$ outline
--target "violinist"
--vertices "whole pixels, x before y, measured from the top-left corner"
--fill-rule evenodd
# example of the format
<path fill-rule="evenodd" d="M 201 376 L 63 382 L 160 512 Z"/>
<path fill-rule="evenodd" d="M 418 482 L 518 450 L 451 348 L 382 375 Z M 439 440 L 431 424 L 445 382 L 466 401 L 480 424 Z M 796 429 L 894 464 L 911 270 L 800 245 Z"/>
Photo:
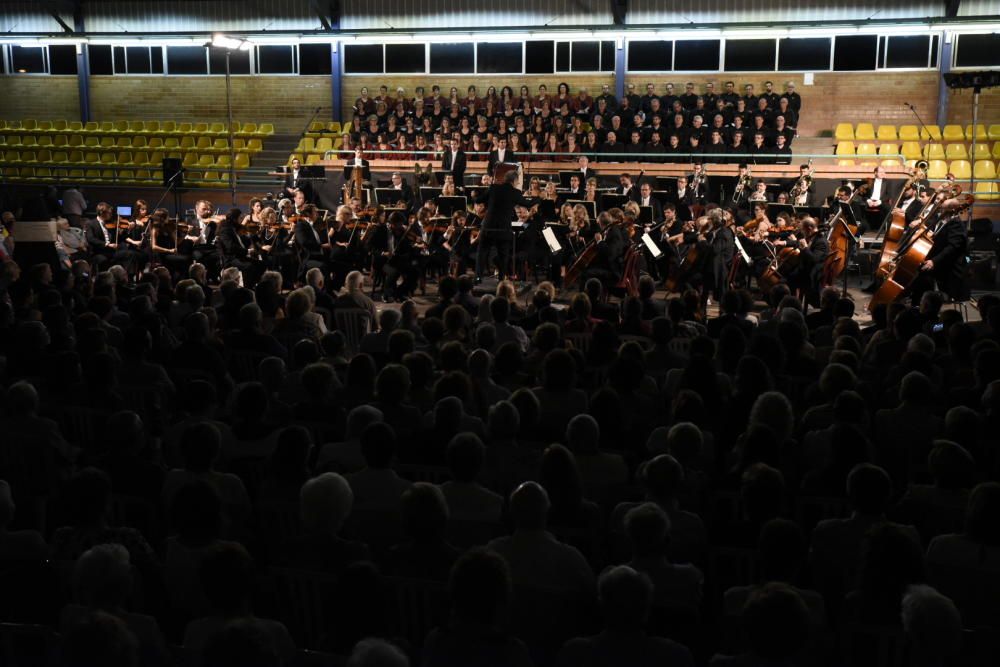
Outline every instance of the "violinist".
<path fill-rule="evenodd" d="M 168 268 L 173 276 L 184 275 L 191 260 L 190 256 L 180 251 L 178 240 L 180 231 L 176 220 L 169 220 L 166 209 L 155 209 L 150 218 L 150 248 L 155 259 Z"/>
<path fill-rule="evenodd" d="M 449 254 L 450 273 L 454 275 L 463 275 L 472 260 L 474 262 L 474 255 L 472 251 L 470 230 L 467 225 L 468 217 L 466 211 L 456 211 L 452 214 L 451 223 L 443 237 L 442 246 Z"/>
<path fill-rule="evenodd" d="M 754 276 L 759 278 L 770 266 L 773 258 L 770 237 L 771 230 L 773 226 L 766 213 L 766 204 L 759 202 L 752 204 L 753 212 L 753 218 L 738 231 L 741 235 L 746 237 L 745 249 L 751 258 L 752 265 L 751 269 Z"/>
<path fill-rule="evenodd" d="M 119 251 L 115 257 L 115 261 L 123 265 L 129 273 L 136 274 L 146 262 L 146 248 L 148 240 L 149 209 L 148 203 L 143 200 L 137 200 L 133 209 L 135 218 L 128 223 L 127 229 L 122 229 L 120 225 L 118 230 L 119 238 Z"/>
<path fill-rule="evenodd" d="M 263 272 L 263 266 L 261 261 L 253 258 L 253 246 L 247 242 L 240 233 L 240 222 L 243 218 L 242 210 L 233 207 L 219 225 L 215 240 L 215 244 L 219 258 L 220 268 L 236 267 L 243 274 L 243 285 L 252 289 Z"/>
<path fill-rule="evenodd" d="M 312 204 L 305 206 L 301 216 L 293 217 L 295 221 L 294 234 L 294 243 L 297 248 L 301 262 L 300 272 L 305 272 L 312 268 L 318 268 L 327 273 L 326 252 L 329 248 L 329 242 L 323 242 L 324 234 L 318 229 L 319 223 L 319 210 Z"/>
<path fill-rule="evenodd" d="M 294 210 L 296 214 L 301 214 L 304 208 L 308 203 L 305 193 L 301 190 L 295 190 L 292 196 L 292 200 L 294 205 Z"/>
<path fill-rule="evenodd" d="M 286 224 L 290 225 L 294 224 L 294 219 L 296 215 L 294 204 L 291 199 L 283 198 L 278 201 L 276 212 L 282 224 Z"/>
<path fill-rule="evenodd" d="M 780 253 L 781 260 L 779 269 L 788 282 L 791 289 L 799 294 L 811 305 L 818 306 L 822 271 L 826 258 L 829 253 L 829 245 L 824 235 L 818 232 L 818 224 L 811 216 L 804 216 L 799 224 L 799 233 L 790 235 L 783 239 L 774 240 L 773 245 L 778 248 L 790 248 L 797 251 L 797 258 L 786 253 Z"/>
<path fill-rule="evenodd" d="M 252 198 L 249 202 L 250 211 L 243 219 L 240 223 L 240 228 L 245 228 L 252 223 L 258 226 L 261 224 L 261 220 L 260 215 L 263 209 L 263 203 L 261 199 L 257 198 Z"/>
<path fill-rule="evenodd" d="M 353 241 L 355 237 L 354 228 L 357 222 L 355 213 L 349 206 L 341 205 L 337 210 L 333 221 L 328 231 L 328 245 L 329 249 L 328 262 L 328 268 L 331 275 L 331 289 L 338 292 L 343 285 L 346 275 L 354 267 L 354 254 Z"/>
<path fill-rule="evenodd" d="M 583 282 L 591 278 L 597 278 L 604 285 L 605 289 L 609 289 L 616 285 L 621 275 L 623 267 L 623 254 L 628 243 L 623 232 L 624 212 L 617 207 L 600 214 L 597 219 L 599 230 L 593 237 L 592 243 L 596 245 L 597 255 L 584 273 Z"/>
<path fill-rule="evenodd" d="M 266 267 L 270 270 L 277 270 L 283 275 L 289 284 L 294 283 L 297 272 L 296 267 L 295 253 L 291 246 L 292 238 L 290 231 L 290 224 L 280 224 L 276 211 L 269 207 L 263 209 L 260 214 L 260 229 L 258 235 L 259 250 Z"/>
<path fill-rule="evenodd" d="M 205 264 L 209 263 L 215 254 L 214 244 L 218 222 L 221 217 L 213 214 L 211 201 L 201 200 L 196 203 L 195 210 L 196 219 L 182 239 L 181 250 L 183 254 L 190 254 L 193 260 Z"/>
<path fill-rule="evenodd" d="M 85 228 L 85 238 L 91 254 L 91 259 L 97 269 L 111 262 L 118 250 L 118 245 L 116 241 L 118 233 L 117 228 L 118 221 L 111 206 L 105 202 L 99 202 L 95 208 L 97 218 L 87 220 Z M 112 227 L 110 232 L 108 226 Z"/>
<path fill-rule="evenodd" d="M 417 266 L 419 251 L 415 243 L 420 234 L 415 217 L 409 225 L 405 215 L 397 211 L 390 215 L 389 220 L 388 249 L 382 251 L 384 262 L 383 270 L 384 278 L 382 298 L 384 303 L 391 303 L 397 300 L 402 301 L 408 298 L 416 285 L 418 274 Z"/>
<path fill-rule="evenodd" d="M 678 247 L 684 235 L 684 224 L 677 220 L 676 208 L 672 203 L 668 203 L 663 206 L 663 220 L 658 229 L 650 230 L 650 236 L 661 253 L 659 258 L 655 258 L 646 245 L 642 243 L 642 249 L 649 272 L 656 280 L 664 281 L 669 274 L 670 266 L 678 264 Z"/>

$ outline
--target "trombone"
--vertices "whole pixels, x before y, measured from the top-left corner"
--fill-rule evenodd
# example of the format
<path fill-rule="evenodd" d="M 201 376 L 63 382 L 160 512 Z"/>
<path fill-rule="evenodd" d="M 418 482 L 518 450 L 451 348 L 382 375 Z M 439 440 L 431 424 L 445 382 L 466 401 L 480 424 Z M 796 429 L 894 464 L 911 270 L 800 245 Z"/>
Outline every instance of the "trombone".
<path fill-rule="evenodd" d="M 746 174 L 738 179 L 732 198 L 732 203 L 736 204 L 740 201 L 752 184 L 752 177 L 751 168 L 748 164 Z"/>

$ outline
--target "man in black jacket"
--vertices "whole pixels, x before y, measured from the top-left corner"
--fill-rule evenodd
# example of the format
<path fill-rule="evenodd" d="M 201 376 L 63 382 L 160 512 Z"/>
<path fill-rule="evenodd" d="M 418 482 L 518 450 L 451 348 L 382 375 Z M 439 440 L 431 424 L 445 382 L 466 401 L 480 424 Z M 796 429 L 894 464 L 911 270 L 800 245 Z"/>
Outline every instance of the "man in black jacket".
<path fill-rule="evenodd" d="M 220 268 L 237 267 L 243 275 L 244 285 L 249 288 L 253 288 L 263 271 L 262 262 L 252 260 L 252 248 L 241 237 L 238 232 L 237 226 L 242 218 L 242 212 L 238 209 L 232 209 L 225 219 L 219 226 L 214 242 L 218 254 Z"/>
<path fill-rule="evenodd" d="M 502 281 L 507 275 L 513 238 L 511 224 L 515 214 L 515 206 L 522 206 L 529 209 L 533 207 L 533 203 L 524 197 L 522 193 L 516 186 L 519 175 L 518 171 L 510 171 L 505 175 L 502 183 L 493 185 L 484 193 L 474 200 L 478 203 L 486 203 L 487 210 L 478 241 L 478 250 L 476 260 L 476 270 L 477 282 L 481 281 L 488 264 L 491 249 L 496 248 L 498 258 L 499 276 Z"/>
<path fill-rule="evenodd" d="M 111 224 L 114 219 L 114 212 L 109 204 L 102 202 L 95 207 L 97 218 L 86 220 L 84 230 L 86 242 L 92 258 L 92 262 L 98 267 L 104 267 L 112 261 L 118 249 L 118 245 L 115 241 L 116 234 L 108 230 L 107 225 Z"/>
<path fill-rule="evenodd" d="M 497 141 L 497 149 L 491 151 L 488 158 L 488 169 L 489 173 L 493 174 L 496 165 L 504 163 L 517 163 L 518 160 L 514 152 L 507 147 L 507 137 L 500 136 Z"/>
<path fill-rule="evenodd" d="M 791 237 L 787 240 L 779 240 L 774 242 L 774 246 L 785 246 L 797 248 L 799 252 L 799 262 L 798 267 L 789 277 L 789 286 L 803 295 L 808 305 L 819 307 L 820 284 L 823 268 L 830 249 L 825 235 L 818 233 L 818 223 L 812 218 L 807 216 L 803 218 L 800 224 L 800 230 L 801 234 L 799 238 Z"/>
<path fill-rule="evenodd" d="M 592 278 L 600 280 L 605 289 L 609 291 L 616 285 L 621 277 L 623 266 L 624 253 L 627 243 L 622 231 L 621 225 L 616 223 L 609 212 L 603 212 L 598 217 L 598 221 L 601 231 L 595 234 L 592 242 L 596 245 L 597 255 L 583 275 L 583 283 Z"/>
<path fill-rule="evenodd" d="M 303 274 L 311 268 L 319 268 L 326 274 L 327 268 L 325 249 L 329 249 L 329 243 L 323 241 L 323 235 L 317 230 L 315 226 L 319 216 L 318 210 L 314 205 L 308 204 L 302 209 L 302 217 L 296 222 L 294 232 L 294 242 L 298 250 L 301 260 Z"/>
<path fill-rule="evenodd" d="M 452 173 L 456 187 L 460 188 L 464 187 L 464 175 L 467 164 L 467 158 L 466 153 L 462 150 L 458 139 L 452 138 L 449 143 L 449 149 L 443 152 L 441 170 Z"/>
<path fill-rule="evenodd" d="M 941 204 L 941 215 L 937 223 L 930 227 L 933 237 L 933 245 L 921 267 L 921 276 L 914 282 L 911 295 L 913 303 L 919 303 L 922 293 L 931 288 L 932 280 L 937 283 L 938 289 L 946 294 L 953 300 L 967 300 L 969 295 L 969 289 L 965 277 L 967 267 L 968 237 L 965 223 L 955 211 L 962 205 L 958 199 L 950 199 Z"/>

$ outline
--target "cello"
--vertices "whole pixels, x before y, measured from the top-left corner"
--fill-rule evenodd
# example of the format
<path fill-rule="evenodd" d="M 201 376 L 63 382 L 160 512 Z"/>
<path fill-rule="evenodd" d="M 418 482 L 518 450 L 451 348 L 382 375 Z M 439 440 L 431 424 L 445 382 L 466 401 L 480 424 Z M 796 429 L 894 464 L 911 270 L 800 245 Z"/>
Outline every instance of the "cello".
<path fill-rule="evenodd" d="M 843 211 L 839 209 L 829 223 L 830 228 L 828 238 L 829 254 L 824 263 L 820 281 L 821 286 L 831 285 L 846 269 L 849 258 L 850 247 L 853 238 L 857 236 L 858 226 L 854 221 L 843 220 Z M 866 183 L 858 186 L 845 203 L 851 205 L 859 195 L 866 194 L 870 186 Z"/>
<path fill-rule="evenodd" d="M 941 214 L 957 215 L 970 207 L 975 201 L 973 196 L 967 193 L 961 195 L 959 186 L 948 185 L 949 192 L 959 191 L 949 198 L 939 202 L 936 196 L 934 202 L 924 209 L 928 213 L 922 217 L 905 244 L 901 246 L 896 255 L 886 265 L 885 280 L 868 303 L 867 308 L 871 313 L 879 305 L 892 303 L 901 297 L 921 272 L 921 267 L 933 247 L 934 232 L 928 222 L 933 212 L 937 211 Z"/>

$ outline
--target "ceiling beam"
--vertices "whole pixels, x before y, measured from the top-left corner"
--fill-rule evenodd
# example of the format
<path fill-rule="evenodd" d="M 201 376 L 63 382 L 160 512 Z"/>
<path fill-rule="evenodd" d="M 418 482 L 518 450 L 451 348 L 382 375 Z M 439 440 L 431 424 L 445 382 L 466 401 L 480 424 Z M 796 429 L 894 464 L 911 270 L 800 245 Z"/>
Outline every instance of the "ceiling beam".
<path fill-rule="evenodd" d="M 948 18 L 956 18 L 961 4 L 961 0 L 946 0 L 945 16 Z"/>

